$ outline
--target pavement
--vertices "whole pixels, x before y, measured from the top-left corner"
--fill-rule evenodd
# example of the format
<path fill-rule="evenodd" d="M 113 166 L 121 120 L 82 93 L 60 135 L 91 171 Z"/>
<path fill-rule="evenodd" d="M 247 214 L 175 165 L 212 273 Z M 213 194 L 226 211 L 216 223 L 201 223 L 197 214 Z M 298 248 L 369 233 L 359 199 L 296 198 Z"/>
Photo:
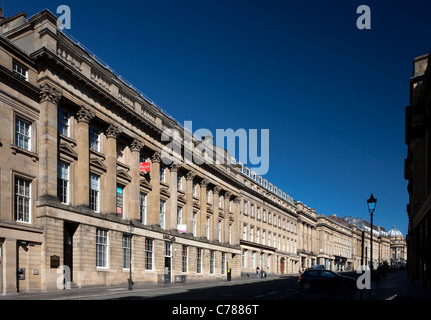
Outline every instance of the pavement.
<path fill-rule="evenodd" d="M 265 278 L 250 278 L 244 277 L 231 279 L 233 281 L 220 280 L 192 281 L 181 283 L 143 283 L 135 284 L 132 291 L 129 291 L 127 284 L 120 286 L 77 288 L 48 292 L 20 293 L 4 295 L 0 295 L 0 300 L 98 300 L 113 299 L 136 296 L 153 298 L 159 296 L 184 292 L 193 289 L 205 288 L 221 286 L 232 286 L 242 284 L 255 282 L 270 281 L 280 278 L 286 278 L 288 275 L 272 275 Z M 406 270 L 402 270 L 392 273 L 388 273 L 378 281 L 372 282 L 371 296 L 366 289 L 362 291 L 362 297 L 359 289 L 354 296 L 354 300 L 394 300 L 398 301 L 405 300 L 431 300 L 431 291 L 420 288 L 419 283 L 409 281 Z M 298 275 L 289 275 L 297 278 Z"/>

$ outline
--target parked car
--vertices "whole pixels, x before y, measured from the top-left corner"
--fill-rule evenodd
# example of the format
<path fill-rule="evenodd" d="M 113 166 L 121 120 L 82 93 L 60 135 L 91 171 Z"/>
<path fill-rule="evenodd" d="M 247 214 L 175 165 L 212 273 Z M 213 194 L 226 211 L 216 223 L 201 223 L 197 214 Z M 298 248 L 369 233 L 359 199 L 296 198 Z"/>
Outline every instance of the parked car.
<path fill-rule="evenodd" d="M 310 269 L 317 270 L 325 270 L 326 268 L 325 269 L 324 265 L 312 265 Z"/>
<path fill-rule="evenodd" d="M 307 290 L 312 289 L 327 288 L 349 290 L 357 290 L 356 279 L 349 277 L 341 275 L 332 271 L 326 270 L 320 270 L 308 269 L 299 276 L 298 283 L 298 287 Z"/>

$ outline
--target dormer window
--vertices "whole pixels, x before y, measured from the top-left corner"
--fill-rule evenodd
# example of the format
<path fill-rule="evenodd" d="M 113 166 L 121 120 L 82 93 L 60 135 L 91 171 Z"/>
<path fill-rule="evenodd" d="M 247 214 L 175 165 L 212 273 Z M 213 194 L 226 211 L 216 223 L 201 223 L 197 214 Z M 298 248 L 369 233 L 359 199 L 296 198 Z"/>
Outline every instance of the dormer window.
<path fill-rule="evenodd" d="M 27 81 L 28 79 L 28 68 L 27 68 L 23 65 L 14 60 L 13 63 L 13 72 L 20 77 Z"/>

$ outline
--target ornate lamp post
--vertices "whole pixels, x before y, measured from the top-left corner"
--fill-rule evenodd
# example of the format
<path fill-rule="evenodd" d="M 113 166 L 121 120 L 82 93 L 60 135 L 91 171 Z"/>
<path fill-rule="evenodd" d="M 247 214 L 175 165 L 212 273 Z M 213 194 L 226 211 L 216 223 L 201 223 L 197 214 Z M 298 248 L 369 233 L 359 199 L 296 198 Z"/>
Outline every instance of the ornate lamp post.
<path fill-rule="evenodd" d="M 128 288 L 130 291 L 133 290 L 132 271 L 132 240 L 134 228 L 134 226 L 131 219 L 130 221 L 129 219 L 128 230 L 130 234 L 130 250 L 129 271 Z"/>
<path fill-rule="evenodd" d="M 373 195 L 372 193 L 370 197 L 367 201 L 368 207 L 370 214 L 371 222 L 370 220 L 371 225 L 370 236 L 370 261 L 371 281 L 372 283 L 373 273 L 373 214 L 375 210 L 377 199 L 373 197 Z M 371 295 L 371 289 L 370 287 L 369 295 Z"/>

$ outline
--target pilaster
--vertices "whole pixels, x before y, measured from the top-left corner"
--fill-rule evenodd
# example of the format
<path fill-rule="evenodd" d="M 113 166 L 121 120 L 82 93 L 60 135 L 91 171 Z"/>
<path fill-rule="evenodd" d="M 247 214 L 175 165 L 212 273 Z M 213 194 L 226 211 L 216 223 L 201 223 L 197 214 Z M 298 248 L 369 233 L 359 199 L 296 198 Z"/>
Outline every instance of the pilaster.
<path fill-rule="evenodd" d="M 76 202 L 78 206 L 89 206 L 89 164 L 90 160 L 89 145 L 89 122 L 94 118 L 95 114 L 94 112 L 84 107 L 82 107 L 79 111 L 76 116 L 78 122 L 77 145 L 77 151 L 78 155 L 77 164 L 77 173 L 76 177 L 77 181 L 76 187 L 77 197 L 77 202 Z"/>
<path fill-rule="evenodd" d="M 139 211 L 140 202 L 139 204 L 140 190 L 140 152 L 145 143 L 135 138 L 130 145 L 131 155 L 131 166 L 130 173 L 131 177 L 130 196 L 129 211 L 125 213 L 127 214 L 127 218 L 131 220 L 140 218 Z"/>
<path fill-rule="evenodd" d="M 40 104 L 40 120 L 39 155 L 39 172 L 38 193 L 39 197 L 47 197 L 57 198 L 57 159 L 58 155 L 57 148 L 57 118 L 58 106 L 62 93 L 53 86 L 48 83 L 44 83 L 41 87 Z"/>
<path fill-rule="evenodd" d="M 116 214 L 116 196 L 117 178 L 116 180 L 117 172 L 117 139 L 121 131 L 118 126 L 114 124 L 110 124 L 106 132 L 107 143 L 106 144 L 106 162 L 107 170 L 104 177 L 105 192 L 103 199 L 104 199 L 103 204 L 104 204 L 103 211 L 106 214 Z"/>

